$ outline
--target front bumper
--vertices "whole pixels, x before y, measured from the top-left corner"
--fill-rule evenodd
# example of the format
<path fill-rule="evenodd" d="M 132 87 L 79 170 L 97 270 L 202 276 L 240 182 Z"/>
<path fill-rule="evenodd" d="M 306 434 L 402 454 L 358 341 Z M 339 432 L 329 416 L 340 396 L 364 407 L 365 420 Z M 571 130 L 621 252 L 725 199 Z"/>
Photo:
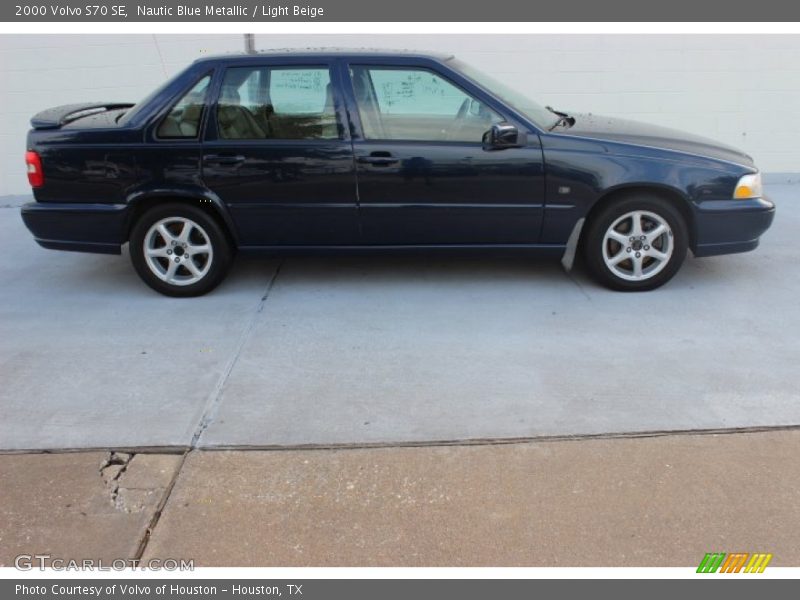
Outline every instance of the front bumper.
<path fill-rule="evenodd" d="M 692 249 L 695 256 L 702 257 L 750 251 L 758 246 L 760 236 L 771 226 L 775 213 L 775 204 L 764 197 L 747 200 L 707 201 L 698 204 L 695 213 L 695 242 Z"/>
<path fill-rule="evenodd" d="M 43 247 L 53 249 L 112 254 L 120 254 L 122 244 L 126 241 L 128 209 L 128 205 L 109 204 L 57 203 L 31 202 L 21 206 L 21 215 L 24 222 L 33 235 L 36 242 Z"/>

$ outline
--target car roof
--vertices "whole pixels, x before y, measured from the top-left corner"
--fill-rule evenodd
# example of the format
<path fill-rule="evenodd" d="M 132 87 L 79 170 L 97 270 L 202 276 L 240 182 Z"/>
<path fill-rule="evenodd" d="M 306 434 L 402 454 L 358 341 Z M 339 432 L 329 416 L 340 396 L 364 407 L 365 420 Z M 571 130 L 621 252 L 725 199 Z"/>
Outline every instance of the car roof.
<path fill-rule="evenodd" d="M 260 50 L 253 53 L 237 52 L 224 53 L 200 57 L 194 62 L 198 63 L 222 61 L 236 59 L 237 61 L 251 59 L 256 60 L 266 57 L 309 57 L 350 56 L 380 58 L 404 57 L 409 58 L 424 58 L 442 61 L 453 58 L 452 54 L 423 51 L 417 51 L 406 49 L 389 49 L 323 47 L 319 48 L 288 48 Z"/>

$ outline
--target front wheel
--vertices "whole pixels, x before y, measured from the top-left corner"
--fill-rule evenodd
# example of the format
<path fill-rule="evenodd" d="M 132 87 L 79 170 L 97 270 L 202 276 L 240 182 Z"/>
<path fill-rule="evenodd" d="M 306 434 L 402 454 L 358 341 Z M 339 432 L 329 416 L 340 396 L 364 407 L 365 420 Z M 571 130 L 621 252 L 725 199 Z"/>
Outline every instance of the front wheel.
<path fill-rule="evenodd" d="M 611 204 L 600 211 L 592 220 L 589 226 L 583 247 L 585 260 L 591 275 L 601 283 L 612 289 L 623 291 L 643 291 L 655 289 L 666 283 L 676 274 L 685 258 L 688 246 L 688 234 L 685 222 L 679 210 L 668 201 L 658 196 L 644 195 L 634 195 Z"/>
<path fill-rule="evenodd" d="M 208 292 L 218 285 L 226 275 L 232 258 L 232 248 L 223 230 L 213 218 L 201 209 L 187 205 L 170 203 L 150 209 L 134 225 L 130 238 L 130 255 L 134 268 L 146 284 L 162 294 L 179 297 L 199 296 Z"/>

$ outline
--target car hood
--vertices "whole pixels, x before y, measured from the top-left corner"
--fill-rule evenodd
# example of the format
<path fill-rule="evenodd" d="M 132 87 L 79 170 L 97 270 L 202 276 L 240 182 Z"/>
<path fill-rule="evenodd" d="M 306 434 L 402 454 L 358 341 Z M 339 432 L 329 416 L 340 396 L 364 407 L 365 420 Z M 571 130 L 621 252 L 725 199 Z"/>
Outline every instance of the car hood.
<path fill-rule="evenodd" d="M 555 130 L 561 135 L 578 136 L 659 148 L 703 156 L 752 167 L 754 166 L 752 157 L 738 149 L 697 135 L 673 129 L 630 120 L 590 114 L 574 113 L 575 123 L 569 128 Z"/>

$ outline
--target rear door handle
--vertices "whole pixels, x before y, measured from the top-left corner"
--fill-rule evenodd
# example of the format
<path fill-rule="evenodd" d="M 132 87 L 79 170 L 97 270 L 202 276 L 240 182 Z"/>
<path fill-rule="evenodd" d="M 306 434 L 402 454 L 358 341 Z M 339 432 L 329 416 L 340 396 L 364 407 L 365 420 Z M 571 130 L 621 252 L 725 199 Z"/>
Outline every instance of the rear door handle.
<path fill-rule="evenodd" d="M 384 151 L 376 151 L 369 154 L 371 155 L 358 157 L 358 163 L 371 164 L 377 166 L 386 166 L 394 164 L 400 161 L 391 155 L 391 153 Z"/>
<path fill-rule="evenodd" d="M 204 162 L 211 164 L 230 165 L 240 164 L 246 160 L 244 156 L 240 155 L 224 155 L 210 154 L 203 157 Z"/>

